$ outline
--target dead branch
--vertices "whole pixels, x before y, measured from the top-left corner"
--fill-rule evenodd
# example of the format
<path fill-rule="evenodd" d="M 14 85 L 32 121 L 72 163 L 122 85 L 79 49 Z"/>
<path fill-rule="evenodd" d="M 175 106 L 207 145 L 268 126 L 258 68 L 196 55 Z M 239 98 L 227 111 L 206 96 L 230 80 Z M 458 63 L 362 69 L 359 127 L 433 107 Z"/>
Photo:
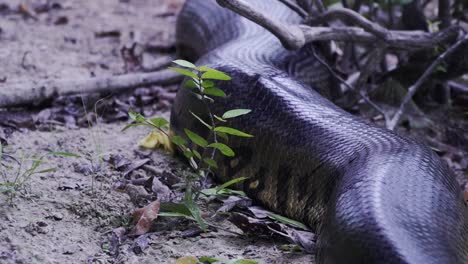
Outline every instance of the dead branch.
<path fill-rule="evenodd" d="M 178 74 L 168 69 L 149 73 L 136 73 L 113 76 L 88 78 L 70 79 L 60 79 L 46 80 L 39 82 L 4 83 L 0 85 L 2 92 L 0 95 L 0 108 L 4 108 L 17 106 L 40 102 L 54 97 L 60 95 L 64 95 L 84 93 L 114 93 L 133 88 L 151 85 L 163 85 L 174 84 L 180 82 L 182 77 Z"/>
<path fill-rule="evenodd" d="M 251 7 L 249 4 L 242 0 L 217 0 L 218 4 L 233 11 L 258 24 L 266 29 L 275 35 L 281 42 L 285 48 L 294 50 L 303 47 L 305 44 L 304 34 L 301 32 L 302 30 L 296 26 L 290 26 L 283 24 L 269 16 L 262 13 L 262 12 Z"/>
<path fill-rule="evenodd" d="M 444 59 L 454 52 L 463 44 L 468 41 L 468 34 L 466 34 L 462 37 L 454 44 L 439 56 L 425 71 L 422 76 L 418 79 L 416 83 L 410 87 L 409 86 L 408 92 L 405 96 L 399 108 L 393 117 L 393 118 L 388 121 L 386 125 L 389 130 L 394 130 L 406 108 L 406 107 L 412 98 L 419 88 L 436 68 Z"/>
<path fill-rule="evenodd" d="M 315 59 L 323 66 L 327 69 L 330 74 L 338 81 L 345 86 L 351 91 L 356 93 L 367 103 L 383 116 L 385 120 L 389 120 L 388 114 L 380 107 L 372 101 L 368 97 L 363 91 L 359 91 L 356 89 L 350 84 L 345 80 L 338 75 L 329 64 L 325 61 L 316 53 L 315 49 L 312 49 L 312 54 Z"/>
<path fill-rule="evenodd" d="M 296 0 L 296 1 L 301 8 L 307 12 L 310 13 L 312 12 L 312 0 Z"/>
<path fill-rule="evenodd" d="M 368 56 L 367 60 L 363 67 L 361 71 L 358 79 L 356 82 L 356 87 L 358 87 L 358 89 L 362 91 L 371 73 L 375 71 L 376 65 L 379 65 L 381 61 L 385 55 L 385 45 L 381 45 L 380 47 L 377 47 L 372 50 Z"/>
<path fill-rule="evenodd" d="M 284 24 L 254 8 L 243 0 L 217 0 L 218 4 L 231 10 L 263 27 L 276 36 L 286 49 L 299 49 L 308 43 L 316 41 L 328 41 L 332 40 L 339 41 L 348 41 L 364 43 L 375 43 L 383 39 L 390 49 L 398 49 L 409 50 L 434 47 L 436 45 L 447 40 L 452 37 L 457 36 L 458 30 L 453 28 L 449 28 L 444 31 L 436 33 L 429 33 L 421 31 L 404 31 L 388 30 L 372 22 L 363 19 L 357 20 L 352 14 L 349 18 L 359 23 L 360 26 L 365 26 L 365 29 L 358 27 L 312 27 L 304 25 L 288 25 Z M 354 11 L 333 12 L 332 14 L 343 16 Z M 372 31 L 367 33 L 366 29 Z"/>
<path fill-rule="evenodd" d="M 307 12 L 295 3 L 289 0 L 278 0 L 281 2 L 285 5 L 289 7 L 290 9 L 294 11 L 298 14 L 303 18 L 304 18 L 308 15 Z"/>
<path fill-rule="evenodd" d="M 314 4 L 316 7 L 318 12 L 321 13 L 325 12 L 326 10 L 326 8 L 321 0 L 313 0 Z"/>
<path fill-rule="evenodd" d="M 336 9 L 325 12 L 316 17 L 308 19 L 305 24 L 312 26 L 322 24 L 337 19 L 351 22 L 353 24 L 362 28 L 366 31 L 372 33 L 378 37 L 382 38 L 384 40 L 389 35 L 390 35 L 389 31 L 385 28 L 381 26 L 376 23 L 374 23 L 362 16 L 358 13 L 350 9 L 340 8 L 341 9 Z"/>
<path fill-rule="evenodd" d="M 445 28 L 449 27 L 451 24 L 451 18 L 452 20 L 451 12 L 450 7 L 451 9 L 451 1 L 449 0 L 439 0 L 438 9 L 438 18 L 441 23 L 440 28 L 444 29 Z"/>

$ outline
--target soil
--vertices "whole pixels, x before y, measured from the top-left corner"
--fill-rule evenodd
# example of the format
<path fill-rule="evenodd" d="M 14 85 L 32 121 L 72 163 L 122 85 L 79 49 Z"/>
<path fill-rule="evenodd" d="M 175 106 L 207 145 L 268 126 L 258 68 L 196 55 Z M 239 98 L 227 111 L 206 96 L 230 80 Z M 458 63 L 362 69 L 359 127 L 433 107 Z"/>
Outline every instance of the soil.
<path fill-rule="evenodd" d="M 0 263 L 173 263 L 177 258 L 187 256 L 208 256 L 232 260 L 244 258 L 257 260 L 261 263 L 310 263 L 314 257 L 310 254 L 282 251 L 278 247 L 288 242 L 234 235 L 220 229 L 192 237 L 186 234 L 194 225 L 180 220 L 161 220 L 163 228 L 137 238 L 127 239 L 115 246 L 113 238 L 121 227 L 130 227 L 130 216 L 137 207 L 126 193 L 116 191 L 115 185 L 124 178 L 122 172 L 117 170 L 108 162 L 113 156 L 132 161 L 150 158 L 150 166 L 176 174 L 185 168 L 178 160 L 162 152 L 149 152 L 138 149 L 137 142 L 148 133 L 149 129 L 120 130 L 129 122 L 96 123 L 91 127 L 52 123 L 40 129 L 28 129 L 6 125 L 0 126 L 0 139 L 6 145 L 4 152 L 16 157 L 30 158 L 44 156 L 46 162 L 39 169 L 56 168 L 56 171 L 35 174 L 28 178 L 12 200 L 5 194 L 0 194 Z M 70 78 L 113 75 L 126 72 L 126 68 L 120 52 L 123 47 L 130 47 L 135 43 L 141 43 L 153 49 L 143 54 L 143 64 L 148 64 L 164 55 L 173 55 L 174 30 L 176 15 L 183 1 L 143 0 L 124 1 L 108 0 L 93 1 L 79 0 L 45 1 L 39 0 L 29 1 L 9 0 L 0 2 L 0 61 L 2 65 L 0 89 L 8 89 L 9 83 L 57 78 Z M 16 177 L 15 169 L 9 169 L 0 182 L 11 181 Z M 81 155 L 77 157 L 45 155 L 52 151 L 67 152 Z M 154 108 L 152 113 L 168 117 L 169 107 Z M 139 178 L 148 176 L 145 170 L 134 170 L 128 178 Z M 228 230 L 242 232 L 225 220 L 216 223 Z M 36 120 L 40 109 L 26 113 Z M 6 161 L 8 165 L 17 168 L 14 161 Z M 25 160 L 23 166 L 31 166 L 31 161 Z"/>

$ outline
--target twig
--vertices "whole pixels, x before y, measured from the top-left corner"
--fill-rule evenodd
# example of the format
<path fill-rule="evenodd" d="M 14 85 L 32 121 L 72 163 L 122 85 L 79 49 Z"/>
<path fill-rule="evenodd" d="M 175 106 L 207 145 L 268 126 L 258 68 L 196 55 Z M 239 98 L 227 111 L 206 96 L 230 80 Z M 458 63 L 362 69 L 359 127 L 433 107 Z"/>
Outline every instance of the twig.
<path fill-rule="evenodd" d="M 359 77 L 356 83 L 356 88 L 357 86 L 359 90 L 363 90 L 363 88 L 362 88 L 368 79 L 369 75 L 373 72 L 375 72 L 375 69 L 376 65 L 379 65 L 382 58 L 385 54 L 385 48 L 386 50 L 385 44 L 381 44 L 383 45 L 377 45 L 377 47 L 372 50 L 368 56 L 367 60 L 364 66 L 361 70 L 360 73 Z"/>
<path fill-rule="evenodd" d="M 296 1 L 301 8 L 310 14 L 313 10 L 312 9 L 312 0 L 296 0 Z"/>
<path fill-rule="evenodd" d="M 313 18 L 306 22 L 310 26 L 322 24 L 326 22 L 330 22 L 332 20 L 338 19 L 348 21 L 355 25 L 356 25 L 362 28 L 366 31 L 372 33 L 377 36 L 383 39 L 390 35 L 389 31 L 385 28 L 377 24 L 370 21 L 353 10 L 349 9 L 339 8 L 341 9 L 334 9 L 326 12 L 317 17 Z"/>
<path fill-rule="evenodd" d="M 419 88 L 425 81 L 439 64 L 448 56 L 454 52 L 457 48 L 463 44 L 468 41 L 468 34 L 465 34 L 454 44 L 439 56 L 425 71 L 422 76 L 418 79 L 416 83 L 409 87 L 408 92 L 405 96 L 399 108 L 391 120 L 388 121 L 386 125 L 389 130 L 394 130 L 406 108 L 408 104 L 412 98 Z"/>
<path fill-rule="evenodd" d="M 452 17 L 451 16 L 450 7 L 451 1 L 449 0 L 439 0 L 438 9 L 438 18 L 440 22 L 441 20 L 440 28 L 443 29 L 448 27 L 451 25 L 451 21 Z"/>
<path fill-rule="evenodd" d="M 0 85 L 2 92 L 0 95 L 0 108 L 12 107 L 32 103 L 40 102 L 58 95 L 64 95 L 80 93 L 98 93 L 115 92 L 138 87 L 152 85 L 165 85 L 178 83 L 181 79 L 180 75 L 170 70 L 162 70 L 157 72 L 145 73 L 136 73 L 113 76 L 88 78 L 70 79 L 59 79 L 45 80 L 41 82 L 31 82 L 5 83 Z"/>
<path fill-rule="evenodd" d="M 431 48 L 440 43 L 458 34 L 458 30 L 450 28 L 442 32 L 434 33 L 429 33 L 421 31 L 396 31 L 388 30 L 364 18 L 357 20 L 352 14 L 349 18 L 356 22 L 359 21 L 360 25 L 370 32 L 366 32 L 363 28 L 355 27 L 341 27 L 337 28 L 325 27 L 312 27 L 304 25 L 287 25 L 271 17 L 266 15 L 252 7 L 243 0 L 216 0 L 219 4 L 260 25 L 276 36 L 281 42 L 285 48 L 294 50 L 302 47 L 306 44 L 315 41 L 328 41 L 332 40 L 339 41 L 349 41 L 365 43 L 375 43 L 383 39 L 390 49 L 399 49 L 408 50 L 424 48 Z M 331 14 L 349 14 L 348 10 L 341 12 L 336 12 Z"/>
<path fill-rule="evenodd" d="M 316 7 L 318 12 L 321 13 L 325 12 L 326 10 L 326 8 L 321 0 L 313 0 L 314 3 Z"/>
<path fill-rule="evenodd" d="M 278 0 L 294 11 L 302 17 L 304 18 L 307 17 L 308 13 L 303 9 L 295 3 L 290 1 L 291 0 Z"/>
<path fill-rule="evenodd" d="M 372 107 L 381 114 L 383 115 L 386 120 L 387 120 L 388 116 L 388 114 L 381 108 L 376 104 L 369 99 L 363 92 L 358 91 L 345 80 L 338 75 L 328 63 L 320 58 L 317 54 L 315 50 L 316 49 L 312 49 L 312 54 L 314 58 L 328 70 L 331 75 L 350 90 L 355 92 Z"/>
<path fill-rule="evenodd" d="M 264 14 L 260 11 L 253 8 L 247 3 L 243 0 L 217 0 L 218 4 L 235 12 L 241 15 L 265 28 L 276 36 L 281 42 L 284 47 L 288 49 L 299 49 L 305 45 L 305 41 L 303 33 L 302 34 L 301 29 L 296 26 L 289 26 L 282 23 Z"/>

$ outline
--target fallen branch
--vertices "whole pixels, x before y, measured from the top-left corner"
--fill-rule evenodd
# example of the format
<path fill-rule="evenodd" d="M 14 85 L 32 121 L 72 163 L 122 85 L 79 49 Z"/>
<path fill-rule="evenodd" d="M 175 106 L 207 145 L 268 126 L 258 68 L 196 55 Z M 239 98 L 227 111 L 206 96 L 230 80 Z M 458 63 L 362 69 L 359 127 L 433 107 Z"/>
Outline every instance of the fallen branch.
<path fill-rule="evenodd" d="M 310 0 L 296 0 L 297 4 L 304 10 L 310 14 L 313 11 L 312 6 L 312 1 Z"/>
<path fill-rule="evenodd" d="M 366 28 L 356 27 L 312 27 L 304 25 L 290 25 L 284 24 L 254 8 L 243 0 L 217 0 L 218 4 L 231 10 L 263 27 L 276 36 L 285 48 L 293 50 L 302 48 L 305 44 L 316 41 L 348 41 L 373 44 L 379 41 L 384 40 L 389 49 L 396 49 L 411 50 L 425 48 L 431 48 L 442 42 L 446 41 L 451 38 L 457 36 L 459 30 L 451 27 L 444 31 L 435 33 L 429 33 L 421 31 L 406 31 L 388 30 L 370 21 L 360 20 L 361 26 L 364 24 Z M 343 11 L 330 14 L 339 14 L 339 17 L 354 11 Z M 368 33 L 365 29 L 372 31 Z"/>
<path fill-rule="evenodd" d="M 359 91 L 352 86 L 345 80 L 338 75 L 329 64 L 320 58 L 316 52 L 315 49 L 312 49 L 312 54 L 315 59 L 323 66 L 324 66 L 333 77 L 348 88 L 348 90 L 349 90 L 358 94 L 361 98 L 378 112 L 386 119 L 384 120 L 388 120 L 388 114 L 380 107 L 372 101 L 368 97 L 363 91 Z"/>
<path fill-rule="evenodd" d="M 262 12 L 251 7 L 249 4 L 242 0 L 217 0 L 218 4 L 233 11 L 258 24 L 266 29 L 276 36 L 281 42 L 285 48 L 294 50 L 303 47 L 305 43 L 304 35 L 299 27 L 286 25 L 276 20 L 269 16 L 262 13 Z"/>
<path fill-rule="evenodd" d="M 409 86 L 408 92 L 405 96 L 399 108 L 393 117 L 393 118 L 388 121 L 386 125 L 389 130 L 394 130 L 406 108 L 406 107 L 412 98 L 419 88 L 436 68 L 443 60 L 451 54 L 456 51 L 456 49 L 466 42 L 468 42 L 468 34 L 466 34 L 462 37 L 454 44 L 439 56 L 425 71 L 422 76 L 418 79 L 416 83 L 410 87 Z"/>
<path fill-rule="evenodd" d="M 307 12 L 295 3 L 289 0 L 278 0 L 281 2 L 285 5 L 289 7 L 290 9 L 294 11 L 298 14 L 303 18 L 307 17 Z"/>
<path fill-rule="evenodd" d="M 181 81 L 181 75 L 169 70 L 162 70 L 157 72 L 145 73 L 136 73 L 113 76 L 75 79 L 60 79 L 46 80 L 39 82 L 30 82 L 4 83 L 0 85 L 1 92 L 0 97 L 0 108 L 5 108 L 41 102 L 59 95 L 64 95 L 84 93 L 106 93 L 110 92 L 114 93 L 125 90 L 142 86 L 175 84 Z"/>
<path fill-rule="evenodd" d="M 383 27 L 378 24 L 371 21 L 362 16 L 358 13 L 350 9 L 341 8 L 339 9 L 334 9 L 323 13 L 316 17 L 308 19 L 306 22 L 307 25 L 313 26 L 329 22 L 336 19 L 347 21 L 351 22 L 351 23 L 360 27 L 366 31 L 371 33 L 383 40 L 390 35 L 390 31 Z"/>

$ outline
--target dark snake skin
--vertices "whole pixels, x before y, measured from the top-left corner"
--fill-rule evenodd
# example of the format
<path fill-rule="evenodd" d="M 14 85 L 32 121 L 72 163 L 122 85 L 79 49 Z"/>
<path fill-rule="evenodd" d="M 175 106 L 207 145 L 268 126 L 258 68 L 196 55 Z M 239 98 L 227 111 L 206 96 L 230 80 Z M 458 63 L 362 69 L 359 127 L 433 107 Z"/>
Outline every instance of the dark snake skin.
<path fill-rule="evenodd" d="M 275 37 L 251 22 L 219 6 L 212 0 L 188 0 L 179 17 L 177 27 L 178 48 L 182 55 L 200 65 L 207 65 L 228 73 L 234 80 L 219 84 L 228 95 L 227 99 L 218 99 L 212 107 L 215 113 L 222 113 L 226 110 L 240 108 L 253 109 L 251 114 L 233 120 L 229 125 L 254 135 L 252 139 L 230 137 L 228 144 L 236 151 L 236 158 L 232 160 L 217 157 L 219 165 L 218 176 L 222 181 L 235 177 L 246 176 L 251 177 L 241 186 L 248 195 L 271 210 L 306 223 L 318 234 L 316 262 L 321 263 L 409 263 L 413 264 L 448 263 L 468 263 L 468 212 L 455 177 L 444 162 L 427 147 L 414 141 L 368 123 L 342 110 L 310 87 L 324 91 L 333 84 L 327 71 L 310 54 L 311 46 L 296 52 L 286 51 Z M 190 114 L 189 109 L 208 120 L 205 107 L 185 89 L 180 89 L 172 109 L 171 124 L 176 133 L 182 134 L 185 127 L 206 135 L 207 131 Z M 299 17 L 276 0 L 251 0 L 250 3 L 286 23 L 299 23 Z"/>

